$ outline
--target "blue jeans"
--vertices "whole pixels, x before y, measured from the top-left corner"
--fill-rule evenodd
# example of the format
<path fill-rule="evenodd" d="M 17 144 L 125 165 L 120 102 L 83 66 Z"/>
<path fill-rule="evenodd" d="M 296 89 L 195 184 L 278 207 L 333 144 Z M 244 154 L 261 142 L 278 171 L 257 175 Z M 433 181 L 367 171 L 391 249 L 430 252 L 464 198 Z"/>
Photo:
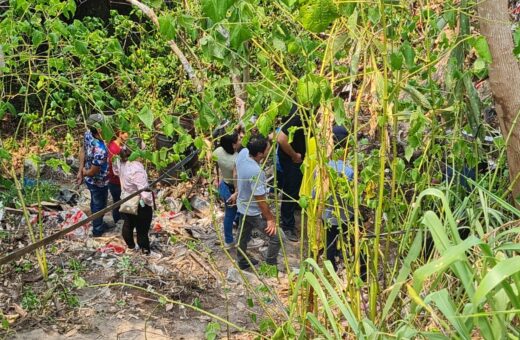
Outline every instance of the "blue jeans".
<path fill-rule="evenodd" d="M 121 186 L 116 184 L 110 183 L 109 182 L 108 187 L 114 203 L 119 201 L 121 198 Z M 119 207 L 116 208 L 112 210 L 112 216 L 115 224 L 116 223 L 121 219 L 120 211 L 119 213 Z"/>
<path fill-rule="evenodd" d="M 87 186 L 90 192 L 91 196 L 91 201 L 90 206 L 92 214 L 102 210 L 107 207 L 108 191 L 108 186 L 100 187 L 87 183 Z M 105 226 L 103 220 L 103 216 L 102 216 L 92 221 L 93 226 L 93 230 L 92 232 L 94 236 L 98 236 L 102 235 L 105 230 Z"/>
<path fill-rule="evenodd" d="M 219 185 L 219 194 L 220 198 L 224 201 L 225 205 L 224 226 L 224 238 L 226 243 L 233 243 L 233 223 L 235 219 L 237 213 L 237 209 L 236 205 L 231 206 L 226 202 L 234 192 L 234 186 L 227 184 L 222 180 Z"/>

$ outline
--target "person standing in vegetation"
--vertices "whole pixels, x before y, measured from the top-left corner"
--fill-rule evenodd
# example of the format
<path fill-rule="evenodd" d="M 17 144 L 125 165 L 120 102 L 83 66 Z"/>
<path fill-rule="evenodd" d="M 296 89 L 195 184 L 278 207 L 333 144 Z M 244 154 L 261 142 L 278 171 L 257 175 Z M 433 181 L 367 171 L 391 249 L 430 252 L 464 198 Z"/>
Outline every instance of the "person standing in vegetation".
<path fill-rule="evenodd" d="M 223 225 L 224 227 L 224 234 L 225 248 L 229 249 L 234 246 L 233 231 L 233 225 L 237 213 L 236 200 L 238 193 L 235 189 L 236 187 L 236 182 L 234 174 L 235 170 L 235 163 L 240 145 L 239 133 L 235 132 L 231 134 L 226 134 L 220 137 L 220 145 L 213 153 L 217 160 L 218 168 L 220 175 L 220 179 L 218 190 L 220 198 L 222 199 L 225 205 L 225 212 Z"/>
<path fill-rule="evenodd" d="M 283 175 L 283 179 L 281 188 L 283 192 L 283 198 L 281 206 L 281 226 L 288 240 L 297 242 L 299 239 L 296 229 L 294 213 L 298 204 L 300 187 L 302 183 L 303 175 L 300 168 L 306 153 L 306 149 L 305 136 L 301 114 L 297 112 L 297 107 L 293 106 L 288 118 L 282 126 L 280 131 L 277 136 L 277 141 L 279 146 L 278 155 L 281 168 Z M 289 136 L 293 134 L 292 143 Z"/>
<path fill-rule="evenodd" d="M 338 191 L 340 186 L 332 189 L 322 216 L 326 230 L 326 257 L 332 264 L 335 270 L 339 269 L 335 258 L 341 256 L 341 252 L 338 248 L 346 239 L 340 235 L 347 235 L 347 228 L 353 217 L 353 213 L 351 209 L 344 200 L 344 198 Z M 332 158 L 328 163 L 328 167 L 339 176 L 337 183 L 341 183 L 341 177 L 352 182 L 354 175 L 354 170 L 338 155 L 338 151 L 343 150 L 346 146 L 348 132 L 346 128 L 342 126 L 333 126 L 333 131 L 334 147 L 335 153 Z M 361 262 L 361 277 L 366 278 L 366 267 L 365 258 L 363 255 L 360 260 Z"/>
<path fill-rule="evenodd" d="M 128 138 L 128 133 L 118 130 L 115 137 L 109 142 L 108 147 L 108 162 L 109 166 L 108 179 L 108 187 L 114 203 L 119 201 L 121 196 L 121 186 L 119 177 L 114 174 L 112 162 L 113 162 L 113 157 L 119 155 L 122 146 Z M 122 218 L 119 212 L 119 208 L 115 208 L 112 212 L 114 223 L 116 223 Z"/>
<path fill-rule="evenodd" d="M 151 191 L 144 191 L 140 193 L 140 197 L 137 215 L 125 214 L 121 214 L 125 221 L 122 231 L 122 235 L 129 249 L 136 249 L 136 245 L 134 239 L 134 228 L 137 233 L 137 244 L 142 253 L 148 255 L 151 253 L 149 237 L 148 235 L 153 217 L 153 195 Z M 115 161 L 113 166 L 114 174 L 119 176 L 122 190 L 127 196 L 148 186 L 148 176 L 143 164 L 137 160 L 128 160 L 133 151 L 126 145 L 121 148 L 118 160 Z M 143 149 L 144 145 L 141 139 L 137 138 L 132 141 L 137 147 Z"/>
<path fill-rule="evenodd" d="M 88 128 L 84 135 L 83 145 L 80 150 L 79 161 L 79 169 L 77 177 L 77 183 L 79 186 L 84 180 L 91 194 L 91 201 L 90 206 L 92 214 L 102 210 L 107 207 L 108 189 L 108 150 L 101 137 L 100 130 L 100 125 L 104 120 L 103 114 L 93 114 L 88 117 L 87 124 Z M 108 226 L 103 221 L 103 216 L 92 221 L 93 227 L 92 233 L 94 237 L 98 237 L 108 230 Z"/>
<path fill-rule="evenodd" d="M 247 255 L 247 248 L 254 228 L 258 228 L 262 231 L 269 237 L 269 241 L 266 258 L 266 263 L 270 265 L 277 265 L 277 258 L 280 245 L 275 218 L 267 202 L 267 196 L 269 191 L 267 186 L 265 173 L 260 166 L 261 162 L 269 155 L 270 144 L 268 140 L 262 136 L 258 135 L 251 137 L 247 145 L 247 149 L 242 150 L 238 155 L 236 161 L 237 183 L 238 193 L 237 200 L 237 204 L 239 215 L 240 234 L 239 239 L 239 248 L 237 252 L 237 261 L 240 269 L 246 269 L 250 267 L 249 260 L 253 266 L 259 263 L 257 260 Z"/>

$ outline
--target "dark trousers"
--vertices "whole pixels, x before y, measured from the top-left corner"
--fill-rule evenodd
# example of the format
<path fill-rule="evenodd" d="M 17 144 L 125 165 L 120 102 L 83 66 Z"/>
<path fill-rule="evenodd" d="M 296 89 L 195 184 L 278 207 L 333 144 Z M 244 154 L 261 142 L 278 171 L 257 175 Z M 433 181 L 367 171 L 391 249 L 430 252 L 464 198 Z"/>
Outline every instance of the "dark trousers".
<path fill-rule="evenodd" d="M 280 158 L 280 162 L 283 172 L 283 176 L 282 187 L 283 195 L 281 207 L 281 226 L 283 230 L 295 230 L 295 220 L 294 213 L 298 205 L 299 193 L 303 178 L 303 175 L 300 169 L 301 164 L 294 163 L 289 159 Z"/>
<path fill-rule="evenodd" d="M 150 253 L 150 244 L 148 235 L 150 228 L 152 220 L 153 212 L 152 207 L 146 205 L 143 207 L 139 206 L 137 215 L 125 214 L 121 214 L 125 220 L 122 230 L 122 235 L 127 245 L 131 249 L 135 249 L 135 244 L 133 234 L 135 228 L 137 232 L 137 243 L 144 253 Z"/>
<path fill-rule="evenodd" d="M 248 216 L 239 214 L 239 225 L 241 229 L 239 236 L 239 250 L 237 250 L 237 260 L 239 265 L 247 266 L 248 262 L 246 257 L 243 254 L 247 256 L 247 245 L 251 238 L 253 229 L 257 228 L 265 234 L 266 222 L 261 216 Z M 272 265 L 277 265 L 277 258 L 280 247 L 279 236 L 277 232 L 274 236 L 268 236 L 269 240 L 266 258 L 266 263 Z"/>
<path fill-rule="evenodd" d="M 101 187 L 87 183 L 87 186 L 90 192 L 91 196 L 90 206 L 92 214 L 102 210 L 107 207 L 108 191 L 108 186 Z M 103 220 L 103 216 L 102 216 L 92 221 L 93 228 L 92 232 L 94 236 L 101 236 L 105 230 L 105 226 Z"/>
<path fill-rule="evenodd" d="M 326 256 L 327 260 L 331 261 L 334 268 L 337 272 L 338 267 L 337 266 L 336 257 L 341 257 L 342 253 L 340 249 L 338 249 L 338 244 L 341 238 L 340 233 L 340 225 L 327 225 L 326 240 Z M 367 279 L 366 278 L 366 274 L 367 270 L 366 259 L 365 255 L 361 254 L 359 259 L 360 263 L 360 275 L 363 280 Z M 346 234 L 346 230 L 343 230 L 343 242 L 347 242 L 348 238 Z M 354 245 L 354 241 L 352 238 L 350 241 L 350 246 L 353 250 Z M 344 224 L 343 229 L 347 228 Z"/>
<path fill-rule="evenodd" d="M 121 198 L 121 186 L 116 184 L 110 183 L 109 183 L 108 187 L 114 203 L 119 201 Z M 114 222 L 115 223 L 116 223 L 121 219 L 121 215 L 119 211 L 119 207 L 116 208 L 112 210 L 112 215 Z"/>

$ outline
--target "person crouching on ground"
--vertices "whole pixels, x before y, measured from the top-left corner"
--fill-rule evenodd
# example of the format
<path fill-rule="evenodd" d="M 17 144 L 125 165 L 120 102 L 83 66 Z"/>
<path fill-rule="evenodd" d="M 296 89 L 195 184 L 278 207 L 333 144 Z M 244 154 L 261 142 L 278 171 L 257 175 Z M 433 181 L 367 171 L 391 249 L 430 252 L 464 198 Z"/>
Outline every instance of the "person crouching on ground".
<path fill-rule="evenodd" d="M 122 235 L 129 249 L 136 249 L 133 233 L 135 228 L 137 232 L 137 245 L 145 255 L 150 255 L 150 243 L 148 234 L 150 229 L 153 213 L 152 207 L 153 203 L 152 193 L 149 191 L 144 191 L 140 193 L 140 198 L 137 215 L 126 214 L 122 213 L 122 217 L 125 221 L 122 231 Z M 114 174 L 120 177 L 122 191 L 127 195 L 129 195 L 148 186 L 148 176 L 143 164 L 136 160 L 130 161 L 129 158 L 132 153 L 131 148 L 126 145 L 122 147 L 119 155 L 119 159 L 114 162 L 113 166 Z M 138 146 L 135 148 L 144 148 L 143 142 L 137 138 L 132 141 Z"/>
<path fill-rule="evenodd" d="M 257 260 L 248 256 L 247 251 L 248 242 L 250 241 L 252 232 L 254 228 L 258 228 L 269 237 L 269 241 L 266 258 L 266 263 L 270 265 L 277 265 L 277 258 L 280 244 L 275 218 L 267 202 L 268 189 L 265 174 L 260 165 L 263 160 L 268 156 L 270 147 L 269 140 L 257 134 L 257 136 L 252 136 L 247 145 L 247 149 L 242 150 L 238 155 L 236 161 L 237 183 L 238 190 L 237 205 L 239 216 L 239 224 L 240 228 L 239 241 L 239 246 L 237 252 L 237 261 L 240 269 L 246 269 L 250 267 L 249 260 L 253 266 L 259 263 Z"/>
<path fill-rule="evenodd" d="M 77 185 L 81 184 L 84 180 L 90 192 L 91 197 L 90 206 L 92 214 L 102 210 L 107 207 L 108 189 L 108 151 L 100 133 L 100 126 L 104 121 L 104 116 L 101 114 L 93 114 L 88 117 L 87 124 L 88 128 L 84 135 L 82 148 L 80 149 L 79 162 L 79 169 L 77 177 Z M 93 228 L 92 233 L 95 238 L 101 236 L 110 228 L 103 222 L 103 217 L 99 217 L 92 221 Z"/>
<path fill-rule="evenodd" d="M 234 178 L 235 167 L 235 163 L 237 156 L 237 151 L 240 145 L 238 133 L 234 132 L 235 133 L 223 135 L 220 139 L 220 146 L 214 151 L 213 155 L 217 157 L 217 162 L 220 175 L 220 181 L 218 189 L 219 195 L 225 204 L 224 227 L 224 240 L 225 248 L 228 249 L 234 247 L 233 230 L 233 225 L 237 213 L 236 198 L 238 194 L 235 189 L 236 185 Z"/>

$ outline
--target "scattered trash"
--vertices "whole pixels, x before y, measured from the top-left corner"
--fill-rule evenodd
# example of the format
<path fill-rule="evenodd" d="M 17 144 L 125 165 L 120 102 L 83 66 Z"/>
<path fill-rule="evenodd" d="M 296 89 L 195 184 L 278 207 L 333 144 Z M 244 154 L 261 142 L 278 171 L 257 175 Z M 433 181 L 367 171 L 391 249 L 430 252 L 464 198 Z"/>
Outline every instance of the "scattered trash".
<path fill-rule="evenodd" d="M 178 212 L 168 211 L 164 211 L 154 218 L 152 225 L 152 230 L 155 232 L 159 232 L 164 230 L 170 232 L 178 234 L 183 233 L 180 229 L 185 226 L 186 222 L 186 218 L 185 218 L 184 214 Z"/>
<path fill-rule="evenodd" d="M 203 214 L 205 214 L 209 213 L 210 205 L 206 200 L 201 198 L 198 196 L 194 196 L 190 201 L 191 207 L 195 210 Z"/>
<path fill-rule="evenodd" d="M 66 228 L 86 219 L 88 216 L 79 208 L 75 207 L 68 210 L 60 213 L 60 217 L 63 221 L 61 224 L 61 229 Z M 70 238 L 81 238 L 86 237 L 91 226 L 91 222 L 89 222 L 84 225 L 65 235 Z"/>
<path fill-rule="evenodd" d="M 113 253 L 119 255 L 124 254 L 126 250 L 125 247 L 116 244 L 110 243 L 105 246 L 97 249 L 98 252 L 105 253 Z"/>
<path fill-rule="evenodd" d="M 78 203 L 79 197 L 79 193 L 78 193 L 69 189 L 63 188 L 59 191 L 59 192 L 56 198 L 58 202 L 74 206 Z"/>

